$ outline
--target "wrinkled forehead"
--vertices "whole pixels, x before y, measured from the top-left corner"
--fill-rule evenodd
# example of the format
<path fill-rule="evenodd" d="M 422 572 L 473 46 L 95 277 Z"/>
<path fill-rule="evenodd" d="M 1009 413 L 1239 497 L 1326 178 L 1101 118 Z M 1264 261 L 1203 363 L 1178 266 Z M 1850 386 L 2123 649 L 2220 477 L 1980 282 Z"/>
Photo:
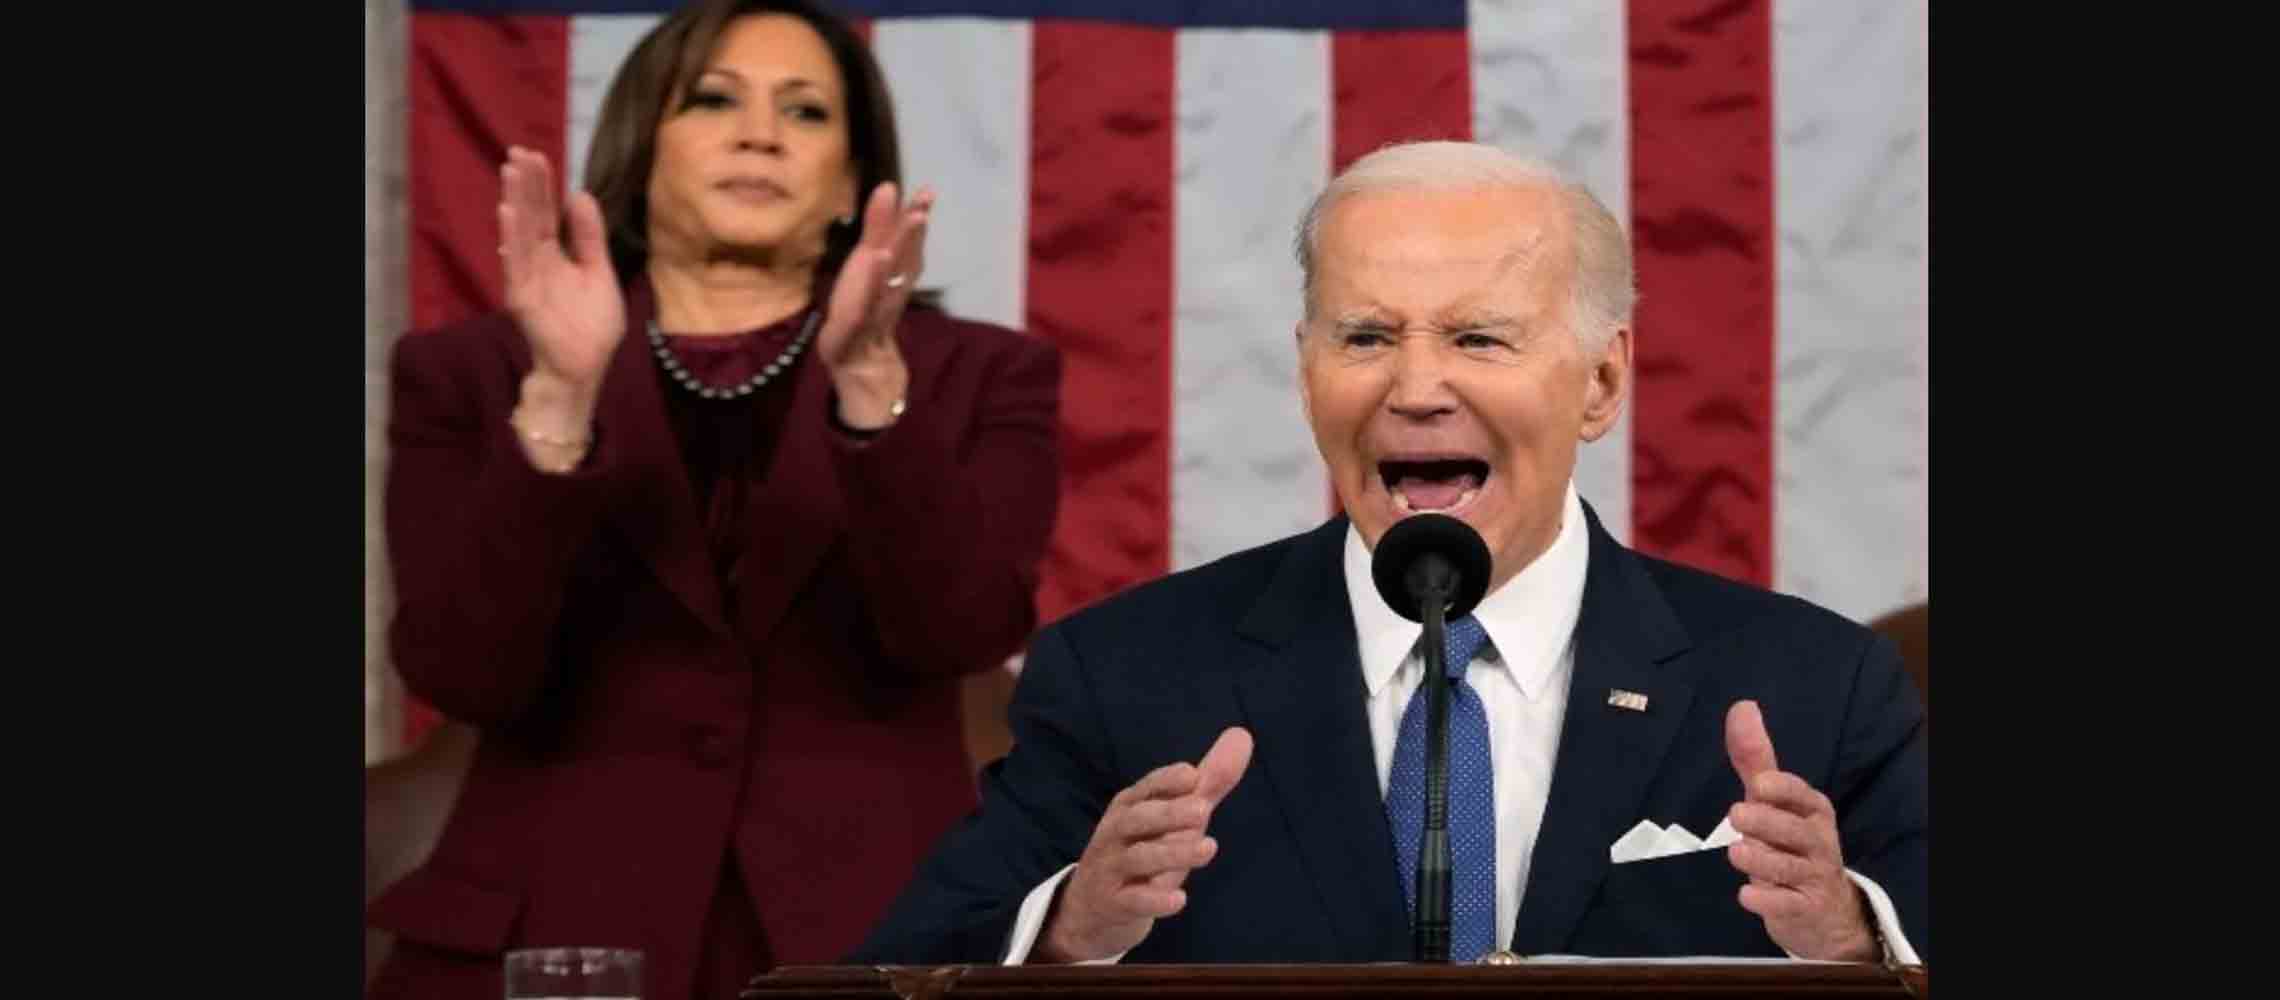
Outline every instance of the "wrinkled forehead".
<path fill-rule="evenodd" d="M 1563 197 L 1545 186 L 1448 190 L 1398 189 L 1365 190 L 1344 196 L 1330 206 L 1319 229 L 1316 260 L 1317 284 L 1327 288 L 1362 278 L 1464 285 L 1485 285 L 1553 293 L 1564 291 L 1573 275 L 1572 227 Z"/>

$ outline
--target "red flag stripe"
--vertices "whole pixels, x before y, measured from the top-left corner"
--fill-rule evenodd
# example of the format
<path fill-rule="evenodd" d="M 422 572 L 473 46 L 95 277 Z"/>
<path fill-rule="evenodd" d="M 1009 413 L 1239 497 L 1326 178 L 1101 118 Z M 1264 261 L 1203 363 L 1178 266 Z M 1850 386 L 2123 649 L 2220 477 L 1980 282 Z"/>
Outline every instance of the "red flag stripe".
<path fill-rule="evenodd" d="M 1628 22 L 1632 227 L 1642 299 L 1636 318 L 1632 485 L 1634 544 L 1641 550 L 1752 583 L 1770 586 L 1773 562 L 1773 384 L 1776 264 L 1770 6 L 1769 0 L 1730 0 L 1708 8 L 1630 0 Z"/>
<path fill-rule="evenodd" d="M 411 207 L 410 285 L 413 329 L 430 329 L 491 310 L 501 299 L 503 277 L 497 255 L 498 168 L 511 144 L 546 154 L 561 181 L 567 132 L 568 22 L 559 16 L 499 17 L 423 13 L 412 15 L 408 95 L 411 106 L 408 134 Z"/>
<path fill-rule="evenodd" d="M 1044 621 L 1167 571 L 1170 563 L 1170 481 L 1173 273 L 1174 33 L 1153 28 L 1049 19 L 1033 26 L 1032 96 L 1026 329 L 1055 342 L 1063 350 L 1063 493 L 1054 544 L 1046 558 L 1038 599 Z"/>
<path fill-rule="evenodd" d="M 1432 139 L 1468 140 L 1471 136 L 1470 58 L 1467 36 L 1463 30 L 1411 30 L 1397 31 L 1342 30 L 1333 33 L 1331 63 L 1333 98 L 1332 175 L 1361 156 L 1388 143 Z"/>

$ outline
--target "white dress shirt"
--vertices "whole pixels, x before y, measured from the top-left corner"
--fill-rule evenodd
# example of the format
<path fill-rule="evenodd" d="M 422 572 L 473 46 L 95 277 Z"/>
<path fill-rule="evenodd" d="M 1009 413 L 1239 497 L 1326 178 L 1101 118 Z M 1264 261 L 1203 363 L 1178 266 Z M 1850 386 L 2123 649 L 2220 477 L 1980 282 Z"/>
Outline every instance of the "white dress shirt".
<path fill-rule="evenodd" d="M 1573 669 L 1573 631 L 1580 612 L 1590 552 L 1581 503 L 1571 482 L 1559 532 L 1546 552 L 1472 610 L 1488 638 L 1467 669 L 1466 680 L 1480 697 L 1488 725 L 1494 769 L 1497 947 L 1508 949 L 1546 803 Z M 1423 662 L 1417 651 L 1422 626 L 1399 615 L 1379 595 L 1371 576 L 1371 555 L 1357 529 L 1350 527 L 1344 549 L 1343 570 L 1357 637 L 1381 799 L 1386 791 L 1402 715 L 1422 679 Z M 1071 863 L 1031 891 L 1018 911 L 1003 964 L 1022 964 L 1033 947 L 1058 886 L 1075 866 Z M 1847 870 L 1869 897 L 1871 909 L 1885 940 L 1888 960 L 1912 965 L 1920 962 L 1905 938 L 1889 896 L 1871 880 Z M 1122 954 L 1082 964 L 1110 964 Z"/>
<path fill-rule="evenodd" d="M 1495 808 L 1496 948 L 1506 947 L 1518 913 L 1529 862 L 1545 808 L 1572 674 L 1572 635 L 1580 610 L 1589 552 L 1580 503 L 1571 486 L 1559 532 L 1544 554 L 1486 597 L 1471 612 L 1488 636 L 1464 676 L 1481 701 L 1489 728 Z M 1380 596 L 1371 578 L 1371 555 L 1356 529 L 1349 528 L 1343 563 L 1368 698 L 1367 711 L 1374 746 L 1381 801 L 1386 792 L 1401 719 L 1425 674 L 1419 651 L 1422 626 L 1399 615 Z"/>

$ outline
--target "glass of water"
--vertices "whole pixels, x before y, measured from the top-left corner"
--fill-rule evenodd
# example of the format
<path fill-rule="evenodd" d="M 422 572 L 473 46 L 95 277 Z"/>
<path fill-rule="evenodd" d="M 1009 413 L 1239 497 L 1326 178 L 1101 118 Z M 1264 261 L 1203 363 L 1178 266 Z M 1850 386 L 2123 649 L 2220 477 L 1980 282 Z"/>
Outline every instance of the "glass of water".
<path fill-rule="evenodd" d="M 505 1000 L 641 1000 L 642 952 L 635 950 L 591 947 L 527 948 L 508 952 L 505 957 Z"/>

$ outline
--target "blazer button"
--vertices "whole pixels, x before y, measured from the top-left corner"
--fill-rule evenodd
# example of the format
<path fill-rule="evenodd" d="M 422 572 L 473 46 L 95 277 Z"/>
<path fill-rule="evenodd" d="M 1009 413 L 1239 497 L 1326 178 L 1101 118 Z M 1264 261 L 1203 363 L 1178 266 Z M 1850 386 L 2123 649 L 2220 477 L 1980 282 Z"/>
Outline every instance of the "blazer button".
<path fill-rule="evenodd" d="M 726 765 L 731 760 L 731 748 L 727 739 L 717 730 L 711 727 L 695 726 L 688 731 L 689 752 L 693 760 L 704 768 L 715 769 Z"/>

